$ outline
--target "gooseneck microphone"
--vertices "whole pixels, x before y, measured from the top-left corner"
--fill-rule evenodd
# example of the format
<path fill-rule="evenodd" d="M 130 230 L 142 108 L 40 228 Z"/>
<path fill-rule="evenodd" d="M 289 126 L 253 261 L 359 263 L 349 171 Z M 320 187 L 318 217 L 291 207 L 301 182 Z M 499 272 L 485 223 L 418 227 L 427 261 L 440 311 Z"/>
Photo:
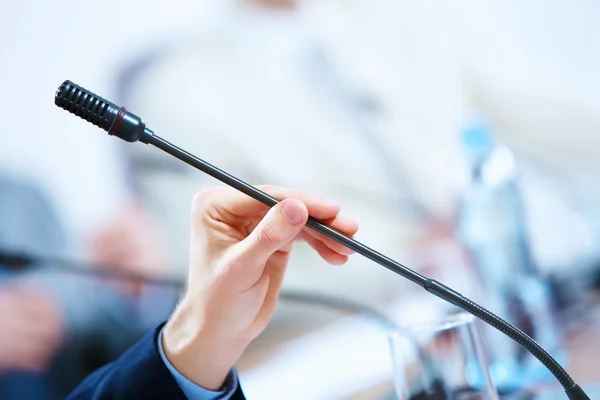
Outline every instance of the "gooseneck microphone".
<path fill-rule="evenodd" d="M 116 136 L 128 142 L 140 141 L 154 146 L 270 207 L 276 205 L 279 201 L 266 193 L 163 139 L 146 127 L 142 119 L 122 107 L 116 105 L 68 80 L 60 85 L 55 95 L 55 104 L 64 109 L 107 131 L 109 135 Z M 571 400 L 584 400 L 589 398 L 564 369 L 548 352 L 524 332 L 456 291 L 433 279 L 428 278 L 394 260 L 324 224 L 309 216 L 306 226 L 323 235 L 341 244 L 397 274 L 417 284 L 438 297 L 468 312 L 502 332 L 518 343 L 543 363 L 562 385 Z"/>

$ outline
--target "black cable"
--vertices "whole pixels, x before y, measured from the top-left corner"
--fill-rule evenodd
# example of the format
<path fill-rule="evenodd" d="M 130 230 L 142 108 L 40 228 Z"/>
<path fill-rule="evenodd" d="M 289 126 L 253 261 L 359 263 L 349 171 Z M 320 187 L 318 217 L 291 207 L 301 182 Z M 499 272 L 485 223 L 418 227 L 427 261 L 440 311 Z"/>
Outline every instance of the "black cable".
<path fill-rule="evenodd" d="M 64 81 L 55 94 L 55 104 L 64 109 L 107 131 L 109 135 L 116 136 L 128 142 L 140 141 L 154 146 L 162 150 L 270 207 L 276 205 L 279 201 L 266 193 L 161 138 L 148 128 L 140 117 L 130 112 L 124 107 L 120 107 L 70 81 Z M 365 245 L 310 217 L 306 225 L 310 228 L 417 284 L 438 297 L 468 312 L 499 330 L 521 345 L 546 366 L 562 385 L 570 399 L 590 399 L 555 359 L 533 339 L 516 327 L 465 297 L 459 293 L 437 281 L 424 276 Z"/>

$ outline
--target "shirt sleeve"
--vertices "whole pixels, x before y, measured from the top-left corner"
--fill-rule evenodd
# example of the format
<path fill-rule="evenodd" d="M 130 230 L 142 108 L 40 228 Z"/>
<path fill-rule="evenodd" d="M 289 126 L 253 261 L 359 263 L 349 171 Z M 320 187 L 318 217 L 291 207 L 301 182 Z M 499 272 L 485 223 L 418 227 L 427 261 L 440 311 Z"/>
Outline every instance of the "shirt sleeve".
<path fill-rule="evenodd" d="M 239 384 L 237 375 L 234 369 L 231 370 L 226 379 L 220 391 L 217 392 L 204 389 L 188 379 L 179 372 L 175 368 L 168 360 L 165 355 L 162 344 L 162 329 L 158 337 L 158 346 L 160 355 L 162 360 L 185 395 L 190 400 L 229 400 L 234 394 Z"/>

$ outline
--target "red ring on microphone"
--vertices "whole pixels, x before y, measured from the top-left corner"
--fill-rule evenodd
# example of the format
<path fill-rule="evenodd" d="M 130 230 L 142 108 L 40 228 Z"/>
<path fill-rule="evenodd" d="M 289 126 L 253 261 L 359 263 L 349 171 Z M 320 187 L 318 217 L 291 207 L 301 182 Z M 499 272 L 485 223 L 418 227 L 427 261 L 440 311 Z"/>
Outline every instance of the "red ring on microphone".
<path fill-rule="evenodd" d="M 118 128 L 127 110 L 123 105 L 120 109 L 116 119 L 109 130 L 108 134 L 110 135 L 114 135 Z"/>

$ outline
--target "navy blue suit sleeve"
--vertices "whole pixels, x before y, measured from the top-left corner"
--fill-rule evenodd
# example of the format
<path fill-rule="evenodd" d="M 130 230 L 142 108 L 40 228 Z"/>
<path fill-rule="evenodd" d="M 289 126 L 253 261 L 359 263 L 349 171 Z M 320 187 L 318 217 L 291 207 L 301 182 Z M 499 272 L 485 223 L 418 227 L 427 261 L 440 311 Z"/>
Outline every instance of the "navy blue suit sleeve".
<path fill-rule="evenodd" d="M 81 400 L 85 399 L 96 400 L 123 400 L 128 399 L 151 400 L 157 399 L 186 400 L 186 397 L 161 358 L 157 344 L 162 325 L 154 331 L 148 334 L 115 361 L 99 369 L 87 378 L 69 395 L 68 400 Z M 239 385 L 230 400 L 246 400 Z"/>

